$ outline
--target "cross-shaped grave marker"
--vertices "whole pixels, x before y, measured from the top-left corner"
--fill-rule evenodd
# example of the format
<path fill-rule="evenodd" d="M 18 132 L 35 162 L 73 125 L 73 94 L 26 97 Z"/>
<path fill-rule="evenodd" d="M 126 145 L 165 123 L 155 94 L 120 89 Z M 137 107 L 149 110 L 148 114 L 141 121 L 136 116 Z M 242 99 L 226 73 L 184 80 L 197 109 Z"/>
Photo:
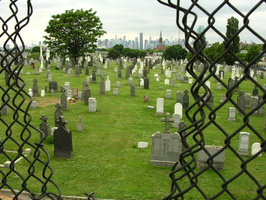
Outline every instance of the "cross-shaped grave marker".
<path fill-rule="evenodd" d="M 161 120 L 159 121 L 167 123 L 165 125 L 165 133 L 170 133 L 170 123 L 173 123 L 174 121 L 174 119 L 172 118 L 170 118 L 170 113 L 166 113 L 166 118 L 161 118 Z"/>

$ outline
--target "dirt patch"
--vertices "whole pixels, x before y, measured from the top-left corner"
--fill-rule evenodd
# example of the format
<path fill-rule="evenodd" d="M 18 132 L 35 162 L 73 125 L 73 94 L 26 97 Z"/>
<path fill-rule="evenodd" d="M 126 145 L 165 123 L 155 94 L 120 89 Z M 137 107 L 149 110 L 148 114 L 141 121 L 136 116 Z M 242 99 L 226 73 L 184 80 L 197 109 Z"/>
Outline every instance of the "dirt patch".
<path fill-rule="evenodd" d="M 60 99 L 54 98 L 48 98 L 38 97 L 34 97 L 33 101 L 34 99 L 37 103 L 39 108 L 40 107 L 44 107 L 50 105 L 55 105 L 56 103 L 60 103 Z"/>

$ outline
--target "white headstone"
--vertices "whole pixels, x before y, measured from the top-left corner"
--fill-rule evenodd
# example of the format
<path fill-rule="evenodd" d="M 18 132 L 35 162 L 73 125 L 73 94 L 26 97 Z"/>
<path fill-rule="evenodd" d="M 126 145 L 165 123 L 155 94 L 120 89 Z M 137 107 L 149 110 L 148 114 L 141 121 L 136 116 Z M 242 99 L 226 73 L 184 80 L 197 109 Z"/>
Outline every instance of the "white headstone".
<path fill-rule="evenodd" d="M 169 79 L 165 79 L 164 83 L 165 85 L 169 85 Z"/>
<path fill-rule="evenodd" d="M 88 111 L 91 113 L 93 113 L 97 111 L 97 102 L 96 98 L 89 98 L 88 103 Z"/>
<path fill-rule="evenodd" d="M 156 114 L 158 115 L 162 115 L 164 112 L 164 98 L 157 98 L 156 107 Z"/>
<path fill-rule="evenodd" d="M 148 146 L 148 142 L 138 142 L 138 148 L 147 148 Z"/>
<path fill-rule="evenodd" d="M 105 91 L 111 91 L 111 81 L 109 80 L 109 76 L 107 76 L 107 80 L 105 82 Z"/>
<path fill-rule="evenodd" d="M 174 107 L 174 114 L 176 114 L 180 115 L 180 116 L 182 120 L 183 106 L 181 103 L 176 103 Z"/>
<path fill-rule="evenodd" d="M 254 155 L 260 151 L 261 149 L 261 144 L 259 143 L 253 143 L 251 149 L 251 154 Z M 263 155 L 261 154 L 257 155 L 259 156 Z"/>
<path fill-rule="evenodd" d="M 238 153 L 242 156 L 247 156 L 248 154 L 249 143 L 250 137 L 250 133 L 246 132 L 240 132 L 239 142 L 239 146 Z"/>

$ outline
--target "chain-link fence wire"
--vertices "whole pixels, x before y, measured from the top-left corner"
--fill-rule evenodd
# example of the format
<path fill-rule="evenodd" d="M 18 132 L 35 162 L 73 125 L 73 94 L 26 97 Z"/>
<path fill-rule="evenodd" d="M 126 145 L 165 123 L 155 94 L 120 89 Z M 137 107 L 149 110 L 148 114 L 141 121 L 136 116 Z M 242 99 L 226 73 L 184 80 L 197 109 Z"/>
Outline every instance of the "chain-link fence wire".
<path fill-rule="evenodd" d="M 170 175 L 172 181 L 170 193 L 163 199 L 266 199 L 265 186 L 264 164 L 265 160 L 258 155 L 266 151 L 266 143 L 264 130 L 264 116 L 258 116 L 258 110 L 263 108 L 266 101 L 266 95 L 265 88 L 257 78 L 259 73 L 265 73 L 254 66 L 258 61 L 266 53 L 266 45 L 264 37 L 265 33 L 256 31 L 252 28 L 256 19 L 254 16 L 257 12 L 264 15 L 259 17 L 265 18 L 265 12 L 266 5 L 264 0 L 244 2 L 248 5 L 248 10 L 243 11 L 236 6 L 240 6 L 238 1 L 221 0 L 219 1 L 187 1 L 157 0 L 162 4 L 176 10 L 176 23 L 178 28 L 184 33 L 185 39 L 185 46 L 192 55 L 186 65 L 186 69 L 194 80 L 190 93 L 193 97 L 194 101 L 186 111 L 186 116 L 189 121 L 186 128 L 182 129 L 181 136 L 182 143 L 186 148 L 180 156 L 180 161 L 174 166 Z M 243 34 L 247 34 L 251 35 L 251 40 L 254 39 L 263 45 L 262 51 L 253 59 L 249 62 L 245 62 L 237 53 L 233 51 L 233 43 L 235 39 Z M 238 153 L 239 134 L 242 130 L 250 133 L 250 138 L 260 144 L 261 149 L 256 154 L 244 157 Z M 218 63 L 227 56 L 231 56 L 239 66 L 222 66 L 223 70 L 239 70 L 243 73 L 233 81 L 233 85 L 228 84 L 225 80 L 218 75 Z M 255 86 L 258 90 L 259 96 L 255 98 L 256 102 L 247 109 L 243 109 L 237 102 L 236 91 L 245 90 L 247 84 Z M 203 53 L 207 45 L 206 38 L 206 34 L 213 35 L 224 44 L 224 49 L 215 59 L 211 59 Z M 242 22 L 237 31 L 229 38 L 221 28 L 221 24 L 226 25 L 227 19 L 224 15 L 225 11 L 230 13 L 229 17 L 234 16 Z M 220 105 L 210 106 L 209 102 L 213 97 L 213 91 L 208 87 L 207 82 L 212 79 L 220 84 L 224 93 L 224 100 L 218 103 Z M 236 123 L 229 121 L 222 111 L 229 108 L 234 108 L 238 111 Z M 200 151 L 204 151 L 207 155 L 206 166 L 200 169 L 198 165 L 198 155 Z M 225 152 L 225 157 L 224 170 L 218 170 L 215 166 L 215 159 L 223 154 Z M 215 154 L 210 154 L 205 145 L 212 145 L 219 144 L 220 147 Z M 204 24 L 199 32 L 196 29 L 200 21 Z M 200 71 L 198 63 L 201 63 Z M 213 98 L 220 98 L 216 96 Z"/>
<path fill-rule="evenodd" d="M 0 53 L 0 60 L 1 64 L 0 73 L 1 78 L 5 80 L 5 85 L 0 85 L 1 103 L 0 108 L 1 112 L 0 121 L 1 132 L 0 136 L 0 164 L 4 163 L 0 169 L 0 189 L 9 189 L 13 194 L 13 199 L 18 199 L 21 192 L 28 192 L 31 199 L 40 199 L 47 197 L 50 199 L 61 199 L 61 192 L 58 186 L 52 180 L 53 171 L 49 165 L 50 159 L 48 152 L 47 153 L 42 143 L 45 134 L 30 124 L 32 119 L 29 113 L 30 105 L 32 101 L 31 98 L 25 90 L 25 82 L 19 77 L 24 64 L 24 58 L 25 46 L 20 33 L 23 28 L 27 25 L 33 12 L 33 8 L 30 0 L 24 3 L 23 11 L 26 10 L 26 16 L 22 16 L 21 11 L 18 5 L 18 1 L 0 2 L 1 7 L 10 13 L 5 17 L 3 12 L 0 17 L 1 25 L 0 39 L 5 41 L 3 45 L 3 49 Z M 22 163 L 20 165 L 18 161 Z"/>

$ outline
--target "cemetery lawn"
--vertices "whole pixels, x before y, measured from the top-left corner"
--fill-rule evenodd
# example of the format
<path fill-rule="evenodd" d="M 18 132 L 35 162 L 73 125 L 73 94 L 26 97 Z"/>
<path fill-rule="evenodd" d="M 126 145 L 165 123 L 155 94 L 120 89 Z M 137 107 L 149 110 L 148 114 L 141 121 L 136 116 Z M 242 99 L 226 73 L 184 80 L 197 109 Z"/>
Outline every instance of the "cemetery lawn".
<path fill-rule="evenodd" d="M 69 103 L 67 111 L 63 111 L 64 117 L 69 123 L 65 126 L 72 131 L 74 157 L 70 159 L 59 159 L 54 157 L 54 149 L 53 144 L 44 143 L 45 149 L 49 152 L 51 160 L 50 165 L 54 171 L 52 179 L 60 188 L 63 195 L 74 196 L 84 196 L 84 192 L 89 193 L 94 192 L 96 198 L 127 200 L 150 200 L 161 199 L 170 193 L 171 181 L 169 175 L 171 168 L 158 167 L 150 165 L 151 151 L 151 135 L 157 132 L 164 132 L 165 124 L 159 121 L 163 116 L 156 115 L 156 98 L 165 98 L 164 111 L 173 114 L 176 101 L 175 97 L 176 91 L 190 90 L 191 84 L 177 82 L 177 86 L 164 85 L 165 76 L 160 74 L 160 68 L 151 71 L 148 75 L 150 79 L 150 89 L 139 88 L 138 78 L 134 78 L 134 83 L 136 87 L 136 97 L 131 97 L 128 81 L 125 77 L 126 70 L 122 69 L 122 79 L 117 78 L 117 72 L 114 72 L 114 68 L 119 66 L 114 62 L 106 69 L 102 69 L 111 79 L 111 90 L 104 95 L 100 95 L 100 76 L 97 76 L 97 83 L 90 83 L 91 97 L 97 98 L 97 113 L 89 113 L 88 108 L 81 99 L 73 103 Z M 60 102 L 61 91 L 54 94 L 46 93 L 46 97 L 32 97 L 37 103 L 37 109 L 30 109 L 31 123 L 34 127 L 39 128 L 40 118 L 45 113 L 52 128 L 54 124 L 54 118 L 55 104 Z M 83 68 L 79 78 L 74 75 L 69 75 L 56 68 L 52 62 L 51 69 L 53 81 L 57 81 L 59 89 L 66 82 L 70 82 L 70 88 L 78 88 L 79 93 L 82 89 L 82 83 L 87 79 Z M 250 199 L 254 197 L 256 187 L 247 175 L 242 175 L 229 186 L 235 192 L 238 199 Z M 243 116 L 237 114 L 237 120 L 233 122 L 228 122 L 228 108 L 234 105 L 230 103 L 217 111 L 215 120 L 229 134 L 238 129 L 243 123 Z M 35 69 L 24 65 L 23 72 L 20 77 L 27 83 L 25 90 L 32 88 L 34 78 L 38 80 L 39 91 L 49 85 L 45 71 L 35 76 Z M 209 195 L 221 190 L 221 179 L 212 171 L 206 171 L 198 183 L 206 190 Z M 216 126 L 210 125 L 204 131 L 206 145 L 212 145 L 223 146 L 226 138 Z M 240 161 L 227 149 L 224 169 L 220 173 L 229 179 L 239 172 Z M 256 159 L 250 167 L 250 171 L 254 174 L 259 181 L 265 180 L 265 155 Z M 254 128 L 265 137 L 264 126 L 264 116 L 250 116 L 250 124 L 255 124 Z M 214 107 L 220 104 L 221 94 L 225 94 L 225 87 L 220 91 L 216 90 L 216 82 L 211 78 L 211 85 L 214 96 Z M 252 93 L 253 85 L 251 81 L 246 81 L 239 88 L 247 93 Z M 113 95 L 112 89 L 116 87 L 116 81 L 121 81 L 121 86 L 118 97 Z M 251 139 L 250 144 L 260 141 L 258 137 L 252 133 L 252 130 L 246 128 L 244 131 L 251 133 Z M 76 127 L 80 115 L 85 128 L 82 132 L 78 132 Z M 237 133 L 231 144 L 232 148 L 238 150 L 239 136 Z M 39 133 L 33 131 L 31 138 L 32 143 L 38 142 L 40 137 Z M 197 199 L 199 192 L 194 189 L 189 193 L 188 199 Z M 26 161 L 22 160 L 17 166 L 22 172 L 27 170 Z M 141 149 L 136 146 L 142 141 L 149 143 L 148 148 Z M 172 92 L 172 98 L 166 100 L 164 92 L 169 88 Z M 183 111 L 183 121 L 190 126 L 190 123 Z M 154 73 L 162 77 L 160 82 L 155 81 Z M 28 186 L 34 190 L 41 186 L 32 184 Z M 149 96 L 149 102 L 145 103 L 143 100 L 145 95 Z M 264 78 L 257 81 L 262 85 L 266 83 Z M 5 148 L 12 150 L 12 144 L 7 144 Z M 225 83 L 230 76 L 229 71 L 225 76 Z M 1 73 L 1 85 L 5 85 L 3 76 Z M 190 138 L 187 142 L 192 145 L 194 141 Z M 220 199 L 227 199 L 229 196 L 223 195 Z M 171 133 L 178 131 L 171 127 Z M 236 103 L 237 92 L 233 96 Z M 18 126 L 17 133 L 19 138 L 20 130 Z M 193 102 L 190 92 L 190 104 Z M 239 188 L 246 192 L 238 192 Z M 17 178 L 14 176 L 14 186 Z M 94 68 L 90 67 L 90 74 Z M 154 109 L 147 107 L 154 105 Z M 250 157 L 243 157 L 244 161 Z M 4 120 L 9 117 L 2 116 Z M 188 181 L 183 184 L 188 185 Z M 52 191 L 57 192 L 52 187 Z M 209 120 L 207 116 L 206 123 Z M 45 155 L 41 156 L 46 159 Z"/>

